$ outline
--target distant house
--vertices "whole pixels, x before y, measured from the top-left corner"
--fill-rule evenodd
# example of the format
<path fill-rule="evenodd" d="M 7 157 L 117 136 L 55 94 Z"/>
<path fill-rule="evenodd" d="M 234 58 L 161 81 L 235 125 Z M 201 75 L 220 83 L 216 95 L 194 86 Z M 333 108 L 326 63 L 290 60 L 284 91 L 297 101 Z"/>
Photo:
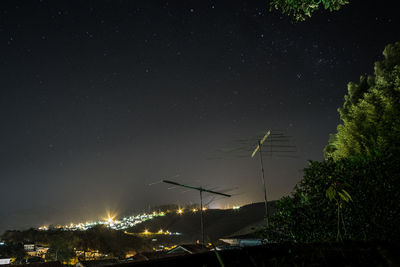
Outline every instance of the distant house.
<path fill-rule="evenodd" d="M 241 247 L 254 246 L 261 245 L 266 242 L 265 241 L 265 240 L 256 237 L 252 234 L 246 234 L 248 235 L 243 235 L 231 236 L 224 238 L 219 239 L 224 242 L 229 244 L 230 246 L 237 247 Z"/>
<path fill-rule="evenodd" d="M 204 245 L 198 244 L 184 244 L 176 247 L 167 252 L 167 254 L 193 254 L 210 251 Z"/>
<path fill-rule="evenodd" d="M 156 259 L 163 258 L 168 255 L 165 252 L 161 251 L 149 251 L 147 252 L 143 252 L 135 254 L 135 255 L 125 259 L 121 262 L 138 262 L 151 260 Z"/>
<path fill-rule="evenodd" d="M 32 257 L 39 257 L 44 258 L 46 253 L 49 248 L 41 246 L 38 246 L 34 244 L 24 244 L 24 249 L 27 254 Z"/>
<path fill-rule="evenodd" d="M 228 236 L 218 239 L 228 244 L 233 247 L 240 247 L 255 246 L 260 245 L 266 242 L 267 241 L 261 238 L 260 238 L 258 234 L 256 233 L 263 229 L 265 223 L 264 220 L 262 220 L 251 224 Z"/>
<path fill-rule="evenodd" d="M 124 263 L 135 262 L 144 261 L 148 261 L 149 259 L 149 258 L 141 253 L 137 253 L 139 254 L 136 254 L 121 261 Z"/>
<path fill-rule="evenodd" d="M 3 257 L 0 256 L 0 265 L 7 265 L 11 263 L 11 258 L 7 258 Z"/>
<path fill-rule="evenodd" d="M 84 261 L 80 261 L 74 266 L 77 267 L 98 267 L 114 265 L 119 263 L 120 262 L 116 259 L 104 259 L 102 260 L 94 260 Z"/>
<path fill-rule="evenodd" d="M 28 252 L 30 251 L 34 251 L 35 249 L 35 244 L 24 244 L 24 250 Z"/>
<path fill-rule="evenodd" d="M 27 250 L 26 253 L 30 256 L 35 257 L 39 257 L 44 258 L 49 248 L 46 247 L 36 246 L 35 245 L 34 250 Z"/>

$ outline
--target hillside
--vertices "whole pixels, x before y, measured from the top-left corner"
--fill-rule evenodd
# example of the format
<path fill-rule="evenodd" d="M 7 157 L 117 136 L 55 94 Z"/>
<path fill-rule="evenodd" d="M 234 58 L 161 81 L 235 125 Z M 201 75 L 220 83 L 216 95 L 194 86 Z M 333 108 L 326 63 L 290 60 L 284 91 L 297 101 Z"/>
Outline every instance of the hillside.
<path fill-rule="evenodd" d="M 204 211 L 204 218 L 205 240 L 207 241 L 214 241 L 222 237 L 231 235 L 251 225 L 262 223 L 264 215 L 264 203 L 260 202 L 244 206 L 237 210 L 229 209 L 230 210 L 211 209 Z M 146 221 L 128 230 L 128 232 L 135 233 L 141 233 L 147 230 L 150 232 L 156 232 L 163 228 L 163 231 L 177 232 L 181 234 L 177 236 L 167 236 L 163 235 L 151 236 L 151 238 L 155 238 L 165 244 L 169 241 L 173 243 L 180 242 L 191 243 L 200 240 L 201 233 L 200 220 L 200 212 L 195 212 L 187 211 L 182 214 L 172 213 L 168 213 L 164 216 L 155 218 L 152 220 Z M 271 215 L 274 212 L 273 203 L 269 202 Z"/>

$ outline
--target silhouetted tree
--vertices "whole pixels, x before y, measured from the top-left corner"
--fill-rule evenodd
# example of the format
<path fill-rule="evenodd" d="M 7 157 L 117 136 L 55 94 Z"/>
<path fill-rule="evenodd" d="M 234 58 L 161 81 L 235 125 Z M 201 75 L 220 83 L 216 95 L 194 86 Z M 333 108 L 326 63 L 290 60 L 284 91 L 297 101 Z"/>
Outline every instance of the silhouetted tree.
<path fill-rule="evenodd" d="M 329 142 L 324 151 L 326 158 L 332 158 L 336 160 L 356 155 L 371 155 L 377 152 L 381 153 L 384 152 L 397 153 L 400 149 L 400 47 L 400 43 L 394 43 L 386 46 L 383 52 L 384 60 L 375 63 L 374 72 L 374 76 L 361 77 L 359 84 L 355 83 L 349 83 L 348 90 L 343 107 L 339 109 L 340 119 L 344 122 L 337 127 L 337 133 L 331 136 Z"/>
<path fill-rule="evenodd" d="M 4 257 L 16 258 L 16 262 L 21 264 L 26 255 L 26 252 L 24 251 L 24 247 L 22 243 L 8 243 L 8 242 L 4 245 L 0 246 L 0 255 Z"/>
<path fill-rule="evenodd" d="M 336 11 L 340 9 L 344 5 L 348 4 L 348 0 L 272 0 L 270 3 L 270 10 L 278 10 L 292 18 L 293 20 L 298 22 L 300 21 L 304 21 L 308 18 L 311 17 L 314 12 L 322 8 L 326 10 L 332 11 Z"/>
<path fill-rule="evenodd" d="M 304 176 L 290 197 L 285 197 L 277 203 L 277 211 L 272 220 L 271 228 L 265 232 L 269 237 L 279 240 L 285 239 L 302 242 L 328 241 L 333 240 L 343 233 L 343 239 L 364 240 L 378 240 L 395 241 L 400 239 L 400 204 L 400 137 L 400 42 L 386 46 L 384 53 L 385 60 L 375 63 L 374 76 L 362 77 L 359 84 L 350 83 L 343 107 L 339 111 L 343 124 L 339 125 L 337 134 L 331 136 L 329 143 L 325 150 L 326 160 L 322 162 L 310 162 L 309 166 L 304 169 Z M 343 203 L 329 201 L 336 193 L 332 193 L 332 184 L 336 192 L 349 193 L 349 197 L 345 197 L 348 201 L 343 207 Z"/>

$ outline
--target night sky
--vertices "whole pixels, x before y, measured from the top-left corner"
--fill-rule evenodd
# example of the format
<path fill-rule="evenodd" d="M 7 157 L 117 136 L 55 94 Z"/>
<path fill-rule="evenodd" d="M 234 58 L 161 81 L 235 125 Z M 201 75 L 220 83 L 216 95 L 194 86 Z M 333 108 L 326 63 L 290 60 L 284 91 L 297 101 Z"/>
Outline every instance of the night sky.
<path fill-rule="evenodd" d="M 198 193 L 169 188 L 167 184 L 148 185 L 166 177 L 179 182 L 221 190 L 236 188 L 230 191 L 234 196 L 229 199 L 214 199 L 210 207 L 219 207 L 263 201 L 263 194 L 258 159 L 244 158 L 217 155 L 219 151 L 231 146 L 239 139 L 247 139 L 271 129 L 277 129 L 292 137 L 297 147 L 297 158 L 266 158 L 265 165 L 270 199 L 276 199 L 289 194 L 301 177 L 308 160 L 321 160 L 330 133 L 334 133 L 339 120 L 337 109 L 342 105 L 348 82 L 358 81 L 360 75 L 372 74 L 374 62 L 381 59 L 385 45 L 400 40 L 398 9 L 387 1 L 353 1 L 337 13 L 320 12 L 304 23 L 293 24 L 287 16 L 269 12 L 269 1 L 115 1 L 2 1 L 0 5 L 0 112 L 1 120 L 0 143 L 0 231 L 52 223 L 66 223 L 99 218 L 109 212 L 121 214 L 148 210 L 150 206 L 170 203 L 181 204 L 198 202 Z"/>

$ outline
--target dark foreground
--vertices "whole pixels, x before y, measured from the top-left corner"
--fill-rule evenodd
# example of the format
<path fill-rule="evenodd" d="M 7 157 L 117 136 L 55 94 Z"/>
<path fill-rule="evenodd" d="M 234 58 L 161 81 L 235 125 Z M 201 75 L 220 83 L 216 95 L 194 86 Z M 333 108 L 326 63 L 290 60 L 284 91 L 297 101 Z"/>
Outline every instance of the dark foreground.
<path fill-rule="evenodd" d="M 399 243 L 353 243 L 333 244 L 271 244 L 260 246 L 229 250 L 218 251 L 219 255 L 223 262 L 224 266 L 249 266 L 253 267 L 258 266 L 400 266 L 400 248 Z M 138 266 L 222 266 L 219 262 L 216 253 L 213 251 L 203 253 L 162 258 L 147 261 L 114 265 L 119 267 Z"/>
<path fill-rule="evenodd" d="M 110 264 L 102 265 L 100 260 L 99 262 L 87 265 L 101 267 L 108 266 L 112 267 L 161 266 L 194 266 L 209 267 L 216 266 L 237 267 L 279 266 L 385 266 L 400 266 L 400 243 L 362 242 L 349 242 L 345 243 L 330 243 L 296 244 L 285 243 L 279 244 L 270 244 L 266 245 L 218 251 L 222 264 L 218 260 L 216 252 L 210 251 L 196 254 L 178 255 L 162 254 L 159 258 L 128 263 Z M 31 267 L 62 267 L 62 264 L 58 262 L 41 263 L 30 264 Z M 19 265 L 7 265 L 16 267 Z"/>

